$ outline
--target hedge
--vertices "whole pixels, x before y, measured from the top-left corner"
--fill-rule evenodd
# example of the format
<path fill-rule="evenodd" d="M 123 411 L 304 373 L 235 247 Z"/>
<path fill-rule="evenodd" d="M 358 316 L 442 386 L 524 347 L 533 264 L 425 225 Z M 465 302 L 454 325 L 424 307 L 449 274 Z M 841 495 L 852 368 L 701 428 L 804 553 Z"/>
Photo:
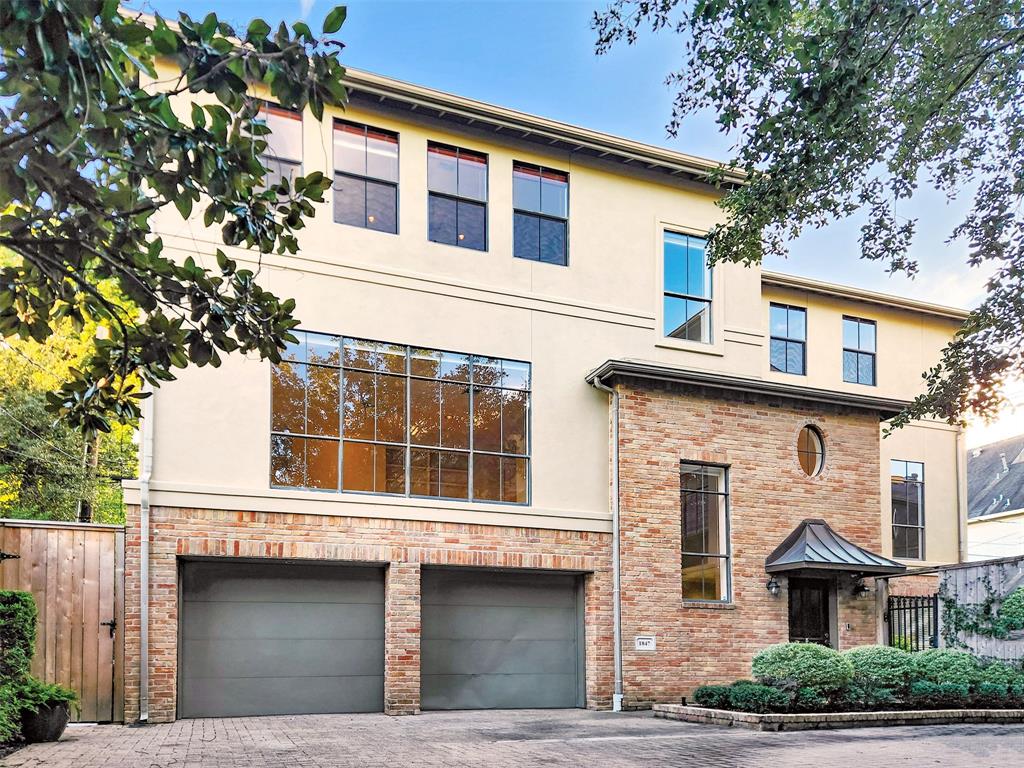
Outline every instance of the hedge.
<path fill-rule="evenodd" d="M 732 710 L 758 713 L 783 712 L 787 710 L 790 704 L 790 698 L 785 692 L 767 685 L 757 684 L 745 684 L 728 688 L 728 702 Z"/>
<path fill-rule="evenodd" d="M 968 686 L 979 682 L 981 674 L 977 659 L 967 651 L 948 649 L 931 649 L 912 654 L 912 674 L 915 679 L 940 684 L 950 684 Z"/>
<path fill-rule="evenodd" d="M 853 679 L 862 686 L 875 688 L 901 689 L 907 685 L 911 671 L 913 655 L 899 648 L 875 645 L 856 647 L 845 651 L 842 655 L 850 662 L 853 669 Z"/>
<path fill-rule="evenodd" d="M 729 705 L 729 694 L 730 690 L 729 686 L 715 685 L 706 685 L 696 688 L 693 694 L 693 699 L 696 705 L 712 709 L 727 709 Z"/>
<path fill-rule="evenodd" d="M 29 674 L 31 661 L 35 649 L 37 610 L 33 596 L 28 592 L 0 590 L 0 686 L 19 680 Z"/>
<path fill-rule="evenodd" d="M 848 684 L 853 675 L 853 665 L 836 650 L 820 645 L 808 643 L 785 643 L 767 647 L 754 657 L 751 671 L 759 681 L 765 684 L 797 688 L 811 688 L 821 691 L 837 690 Z"/>

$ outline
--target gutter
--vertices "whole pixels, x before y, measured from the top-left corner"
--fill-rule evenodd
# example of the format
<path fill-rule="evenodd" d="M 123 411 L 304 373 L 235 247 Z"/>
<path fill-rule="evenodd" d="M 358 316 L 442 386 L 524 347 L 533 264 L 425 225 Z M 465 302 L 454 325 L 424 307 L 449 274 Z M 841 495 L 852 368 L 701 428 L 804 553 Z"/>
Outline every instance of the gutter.
<path fill-rule="evenodd" d="M 611 496 L 613 536 L 612 540 L 613 602 L 613 650 L 614 684 L 612 701 L 614 713 L 622 711 L 623 695 L 623 672 L 621 618 L 621 576 L 620 551 L 619 450 L 619 396 L 617 391 L 596 378 L 587 380 L 594 387 L 609 394 L 611 399 L 612 421 L 612 487 Z"/>
<path fill-rule="evenodd" d="M 150 542 L 150 483 L 152 475 L 154 436 L 154 403 L 155 393 L 152 388 L 147 386 L 150 396 L 142 402 L 142 436 L 140 452 L 140 602 L 139 723 L 147 723 L 149 718 L 149 568 Z"/>
<path fill-rule="evenodd" d="M 958 559 L 960 563 L 968 562 L 968 506 L 966 497 L 967 491 L 966 462 L 966 437 L 963 427 L 960 427 L 957 432 L 955 444 L 955 475 L 957 482 L 957 506 L 958 524 L 957 528 L 958 540 Z"/>

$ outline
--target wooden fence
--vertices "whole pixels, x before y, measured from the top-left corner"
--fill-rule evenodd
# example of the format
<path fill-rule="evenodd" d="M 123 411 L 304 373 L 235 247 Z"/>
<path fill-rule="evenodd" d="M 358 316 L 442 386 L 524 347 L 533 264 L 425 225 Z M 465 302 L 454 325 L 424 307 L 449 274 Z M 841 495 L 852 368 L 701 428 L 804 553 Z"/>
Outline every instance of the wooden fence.
<path fill-rule="evenodd" d="M 0 551 L 17 557 L 0 562 L 0 589 L 29 591 L 34 595 L 39 613 L 37 641 L 32 673 L 43 680 L 64 684 L 78 692 L 80 699 L 80 721 L 123 721 L 123 700 L 124 532 L 121 526 L 0 519 Z"/>
<path fill-rule="evenodd" d="M 939 610 L 942 626 L 940 632 L 943 646 L 963 647 L 982 657 L 1010 660 L 1024 659 L 1024 630 L 1011 631 L 1008 638 L 1000 638 L 964 631 L 957 631 L 949 625 L 949 615 L 943 603 L 950 600 L 970 612 L 985 604 L 991 597 L 1004 598 L 1019 588 L 1024 588 L 1024 556 L 955 566 L 941 571 L 939 592 L 940 600 Z M 955 642 L 949 643 L 950 634 L 955 635 Z M 994 607 L 998 611 L 998 601 Z"/>

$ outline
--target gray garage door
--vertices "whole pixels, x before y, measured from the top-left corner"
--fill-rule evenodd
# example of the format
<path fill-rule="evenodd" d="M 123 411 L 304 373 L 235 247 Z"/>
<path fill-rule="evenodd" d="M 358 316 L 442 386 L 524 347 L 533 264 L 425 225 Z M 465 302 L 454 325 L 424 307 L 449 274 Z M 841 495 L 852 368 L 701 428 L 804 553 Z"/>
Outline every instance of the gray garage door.
<path fill-rule="evenodd" d="M 422 577 L 421 706 L 425 709 L 549 708 L 582 706 L 583 675 L 582 664 L 583 633 L 576 576 L 560 574 L 423 569 Z"/>
<path fill-rule="evenodd" d="M 383 571 L 374 568 L 335 566 L 202 561 L 183 564 L 181 596 L 179 717 L 231 716 L 382 711 L 384 651 Z"/>

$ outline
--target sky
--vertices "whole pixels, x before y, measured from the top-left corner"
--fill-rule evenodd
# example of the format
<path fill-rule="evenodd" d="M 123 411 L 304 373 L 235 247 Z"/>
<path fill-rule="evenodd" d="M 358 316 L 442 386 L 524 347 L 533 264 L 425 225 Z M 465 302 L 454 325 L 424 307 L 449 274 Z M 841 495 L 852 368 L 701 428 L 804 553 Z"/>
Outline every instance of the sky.
<path fill-rule="evenodd" d="M 665 127 L 671 115 L 672 93 L 664 82 L 666 75 L 679 66 L 682 56 L 679 39 L 670 33 L 643 35 L 636 46 L 621 45 L 601 57 L 594 53 L 595 34 L 590 25 L 594 11 L 603 8 L 608 0 L 477 0 L 473 2 L 436 2 L 425 0 L 351 0 L 347 20 L 338 35 L 346 44 L 341 61 L 352 67 L 699 156 L 725 160 L 730 156 L 731 139 L 719 133 L 711 115 L 700 115 L 685 122 L 676 139 L 668 137 Z M 806 234 L 790 244 L 789 259 L 765 261 L 765 268 L 955 306 L 971 308 L 981 300 L 987 275 L 966 265 L 966 243 L 946 243 L 952 225 L 964 215 L 969 199 L 948 204 L 941 194 L 925 189 L 897 210 L 900 215 L 918 219 L 918 234 L 910 253 L 920 264 L 918 277 L 889 276 L 880 264 L 859 260 L 858 231 L 861 222 L 855 217 Z M 272 23 L 305 19 L 316 32 L 334 0 L 129 0 L 128 5 L 174 18 L 180 9 L 199 19 L 211 10 L 242 29 L 255 14 Z M 1024 432 L 1024 415 L 996 428 Z M 971 440 L 999 439 L 1002 433 L 978 429 Z"/>

